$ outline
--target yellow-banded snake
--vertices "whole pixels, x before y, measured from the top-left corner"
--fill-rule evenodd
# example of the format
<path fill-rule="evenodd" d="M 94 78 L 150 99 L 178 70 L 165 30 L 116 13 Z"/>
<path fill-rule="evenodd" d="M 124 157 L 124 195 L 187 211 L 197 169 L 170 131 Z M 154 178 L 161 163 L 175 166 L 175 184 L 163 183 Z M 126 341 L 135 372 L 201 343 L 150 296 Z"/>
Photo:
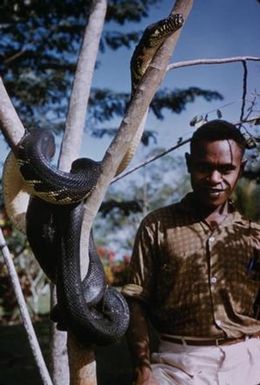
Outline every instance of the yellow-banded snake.
<path fill-rule="evenodd" d="M 31 199 L 27 213 L 27 235 L 32 248 L 43 269 L 50 279 L 57 284 L 58 304 L 59 309 L 57 318 L 61 328 L 68 329 L 78 336 L 81 342 L 88 343 L 106 344 L 114 341 L 124 334 L 128 326 L 129 314 L 127 305 L 123 297 L 114 289 L 106 287 L 103 269 L 96 252 L 92 236 L 90 237 L 89 258 L 89 269 L 85 279 L 81 282 L 79 256 L 83 201 L 95 187 L 100 173 L 100 163 L 87 159 L 80 159 L 74 162 L 71 172 L 67 173 L 58 170 L 50 165 L 50 160 L 54 152 L 54 144 L 52 135 L 46 130 L 34 130 L 26 133 L 14 150 L 14 154 L 9 157 L 4 169 L 4 194 L 7 211 L 17 225 L 21 227 L 22 210 L 17 209 L 14 197 L 15 193 L 10 192 L 10 184 L 13 184 L 11 168 L 15 169 L 15 178 L 24 178 L 26 194 L 37 198 Z M 167 37 L 183 26 L 183 17 L 178 14 L 173 14 L 168 17 L 148 27 L 135 50 L 131 61 L 132 95 L 135 91 L 155 53 Z M 119 167 L 120 172 L 126 167 L 134 152 L 131 147 Z M 135 150 L 136 144 L 136 138 L 133 145 Z M 136 137 L 140 138 L 141 134 L 137 133 Z"/>

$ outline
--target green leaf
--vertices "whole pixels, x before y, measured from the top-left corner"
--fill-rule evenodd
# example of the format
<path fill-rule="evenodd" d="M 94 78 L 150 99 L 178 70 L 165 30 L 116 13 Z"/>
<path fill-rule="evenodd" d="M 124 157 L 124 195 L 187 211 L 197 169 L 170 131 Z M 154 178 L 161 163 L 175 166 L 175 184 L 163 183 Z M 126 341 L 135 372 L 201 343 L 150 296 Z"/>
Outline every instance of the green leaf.
<path fill-rule="evenodd" d="M 222 113 L 218 108 L 217 111 L 217 115 L 218 119 L 221 119 L 222 117 Z"/>
<path fill-rule="evenodd" d="M 202 121 L 204 121 L 204 119 L 202 115 L 196 115 L 195 118 L 194 116 L 190 122 L 190 126 L 194 127 L 195 126 Z"/>

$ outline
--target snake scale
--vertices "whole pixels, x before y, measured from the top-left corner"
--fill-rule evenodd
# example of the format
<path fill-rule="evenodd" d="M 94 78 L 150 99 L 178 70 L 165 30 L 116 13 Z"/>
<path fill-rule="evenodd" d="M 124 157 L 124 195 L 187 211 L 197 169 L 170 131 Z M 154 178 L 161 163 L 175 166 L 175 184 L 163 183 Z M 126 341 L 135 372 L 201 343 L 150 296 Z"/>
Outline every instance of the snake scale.
<path fill-rule="evenodd" d="M 83 202 L 94 189 L 101 171 L 101 164 L 90 159 L 84 158 L 73 161 L 71 172 L 63 172 L 52 166 L 50 161 L 54 154 L 55 146 L 52 134 L 47 130 L 33 130 L 26 133 L 7 160 L 4 169 L 3 179 L 5 203 L 8 214 L 19 227 L 20 219 L 22 210 L 17 208 L 15 203 L 15 194 L 9 194 L 12 175 L 10 170 L 13 166 L 17 178 L 22 176 L 25 186 L 25 193 L 31 195 L 26 215 L 26 230 L 29 242 L 34 253 L 45 273 L 57 286 L 58 307 L 53 311 L 53 318 L 58 324 L 58 328 L 65 330 L 70 330 L 78 337 L 79 341 L 85 344 L 106 344 L 114 342 L 124 334 L 128 326 L 129 320 L 129 311 L 125 300 L 118 291 L 106 285 L 104 271 L 100 260 L 97 254 L 92 233 L 89 240 L 89 267 L 85 278 L 81 280 L 80 263 L 80 240 L 83 212 Z M 132 97 L 155 53 L 167 37 L 179 29 L 183 24 L 183 17 L 179 14 L 171 14 L 168 18 L 161 20 L 147 28 L 135 50 L 131 60 Z M 127 165 L 134 151 L 131 147 L 116 173 L 121 172 Z"/>

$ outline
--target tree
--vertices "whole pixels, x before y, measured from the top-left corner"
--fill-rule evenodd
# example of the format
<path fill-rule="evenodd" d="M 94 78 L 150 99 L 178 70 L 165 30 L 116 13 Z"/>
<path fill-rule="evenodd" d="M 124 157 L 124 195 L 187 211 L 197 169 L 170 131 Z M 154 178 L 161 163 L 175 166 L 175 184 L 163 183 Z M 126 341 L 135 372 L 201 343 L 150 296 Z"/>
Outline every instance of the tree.
<path fill-rule="evenodd" d="M 64 130 L 64 123 L 72 82 L 86 21 L 89 17 L 91 1 L 77 1 L 69 0 L 62 2 L 58 0 L 44 2 L 44 7 L 41 1 L 11 0 L 0 5 L 0 22 L 2 34 L 0 45 L 0 70 L 5 80 L 5 85 L 26 127 L 49 127 L 57 132 Z M 108 121 L 117 116 L 122 117 L 129 101 L 129 93 L 123 92 L 117 92 L 107 89 L 97 89 L 91 88 L 88 112 L 88 128 L 98 135 L 104 133 Z M 192 88 L 187 90 L 161 90 L 151 107 L 157 117 L 162 118 L 162 108 L 167 108 L 179 114 L 184 109 L 186 104 L 198 96 L 209 99 L 222 98 L 218 92 Z M 159 0 L 135 0 L 130 2 L 109 0 L 105 20 L 106 24 L 122 25 L 129 21 L 138 22 L 148 15 L 149 9 L 156 4 Z M 115 31 L 104 28 L 100 43 L 101 51 L 118 49 L 123 46 L 130 47 L 138 41 L 141 34 L 135 31 L 121 32 L 119 28 Z M 100 130 L 95 129 L 98 122 L 103 126 Z M 114 131 L 106 131 L 114 136 Z"/>
<path fill-rule="evenodd" d="M 126 115 L 126 119 L 121 126 L 121 141 L 117 138 L 114 140 L 103 161 L 103 170 L 109 171 L 103 173 L 103 179 L 101 173 L 100 186 L 96 188 L 99 191 L 98 198 L 94 200 L 90 206 L 93 209 L 96 205 L 96 208 L 92 213 L 96 212 L 102 200 L 104 192 L 128 147 L 128 143 L 121 142 L 127 131 L 128 132 L 133 134 L 138 127 L 147 109 L 156 88 L 162 78 L 165 68 L 157 65 L 157 69 L 150 71 L 150 76 L 148 75 L 149 84 L 146 84 L 147 89 L 145 92 L 145 81 L 144 84 L 144 93 L 142 90 L 142 104 L 138 99 L 140 99 L 140 95 L 133 99 Z M 21 136 L 23 132 L 23 127 L 11 105 L 3 87 L 1 91 L 3 103 L 1 110 L 1 119 L 3 130 L 9 143 L 14 146 L 17 141 L 17 137 Z M 86 239 L 88 239 L 89 229 L 93 220 L 93 218 L 86 216 L 85 226 L 86 234 Z M 166 63 L 170 56 L 170 52 L 162 52 L 161 54 L 164 59 L 164 63 Z M 75 379 L 71 370 L 72 380 L 76 384 L 79 373 L 77 374 Z M 92 10 L 95 12 L 100 4 L 96 2 Z M 111 160 L 110 153 L 112 153 L 114 158 L 113 164 L 111 164 Z M 176 43 L 175 39 L 170 42 L 172 46 Z M 82 128 L 84 125 L 84 119 L 81 123 Z M 80 60 L 77 67 L 80 68 Z M 74 89 L 73 91 L 75 94 L 77 90 Z M 128 139 L 132 139 L 130 134 Z M 143 103 L 144 99 L 147 103 Z M 13 122 L 13 126 L 9 125 Z M 73 356 L 71 360 L 73 363 Z"/>
<path fill-rule="evenodd" d="M 131 140 L 150 103 L 154 93 L 162 78 L 166 68 L 166 63 L 175 44 L 179 34 L 176 34 L 173 38 L 169 39 L 164 47 L 162 47 L 156 56 L 155 60 L 145 76 L 142 83 L 139 88 L 137 93 L 130 104 L 126 113 L 126 117 L 123 121 L 120 127 L 120 133 L 112 143 L 103 160 L 103 172 L 99 180 L 96 191 L 90 198 L 86 210 L 86 217 L 85 224 L 86 234 L 87 236 L 94 217 L 104 197 L 104 193 L 112 178 L 123 156 L 127 149 L 129 143 L 124 141 L 122 137 L 127 136 Z M 15 145 L 17 136 L 11 133 L 12 125 L 19 131 L 18 136 L 22 133 L 23 128 L 19 120 L 10 106 L 3 89 L 2 90 L 3 104 L 1 107 L 1 120 L 5 134 L 10 144 Z M 182 11 L 187 18 L 190 9 L 192 5 L 191 1 L 180 0 L 176 2 L 176 11 Z M 75 154 L 68 154 L 68 165 Z M 84 127 L 84 120 L 81 119 L 80 126 Z M 8 110 L 10 114 L 7 120 L 7 114 Z M 75 109 L 75 105 L 70 108 Z M 94 4 L 98 5 L 99 1 Z M 113 158 L 111 162 L 111 154 Z M 65 164 L 64 168 L 68 168 Z M 163 107 L 166 104 L 162 103 Z"/>

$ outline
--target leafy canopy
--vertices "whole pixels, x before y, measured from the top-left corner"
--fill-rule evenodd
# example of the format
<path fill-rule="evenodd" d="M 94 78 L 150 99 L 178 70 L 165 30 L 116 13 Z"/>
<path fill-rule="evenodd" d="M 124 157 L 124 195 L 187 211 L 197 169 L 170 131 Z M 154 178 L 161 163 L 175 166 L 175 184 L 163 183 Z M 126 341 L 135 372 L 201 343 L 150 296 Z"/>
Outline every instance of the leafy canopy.
<path fill-rule="evenodd" d="M 0 6 L 0 29 L 1 33 L 0 48 L 0 70 L 3 76 L 6 87 L 26 127 L 50 127 L 57 131 L 63 129 L 70 92 L 81 41 L 92 2 L 84 0 L 3 0 Z M 160 0 L 109 0 L 105 25 L 109 25 L 109 29 L 105 27 L 102 36 L 100 47 L 103 51 L 108 48 L 114 50 L 124 46 L 129 48 L 138 41 L 141 32 L 131 31 L 124 32 L 120 25 L 129 22 L 139 22 L 147 16 L 152 6 L 159 4 Z M 90 99 L 88 115 L 90 128 L 95 129 L 98 124 L 102 125 L 102 130 L 106 130 L 105 123 L 116 117 L 121 117 L 124 113 L 130 96 L 126 93 L 120 93 L 107 89 L 92 89 Z M 194 101 L 195 97 L 201 96 L 207 100 L 220 99 L 222 95 L 212 91 L 190 88 L 186 90 L 163 90 L 155 96 L 151 109 L 157 118 L 163 119 L 163 109 L 168 109 L 176 113 L 182 112 L 187 103 Z"/>

